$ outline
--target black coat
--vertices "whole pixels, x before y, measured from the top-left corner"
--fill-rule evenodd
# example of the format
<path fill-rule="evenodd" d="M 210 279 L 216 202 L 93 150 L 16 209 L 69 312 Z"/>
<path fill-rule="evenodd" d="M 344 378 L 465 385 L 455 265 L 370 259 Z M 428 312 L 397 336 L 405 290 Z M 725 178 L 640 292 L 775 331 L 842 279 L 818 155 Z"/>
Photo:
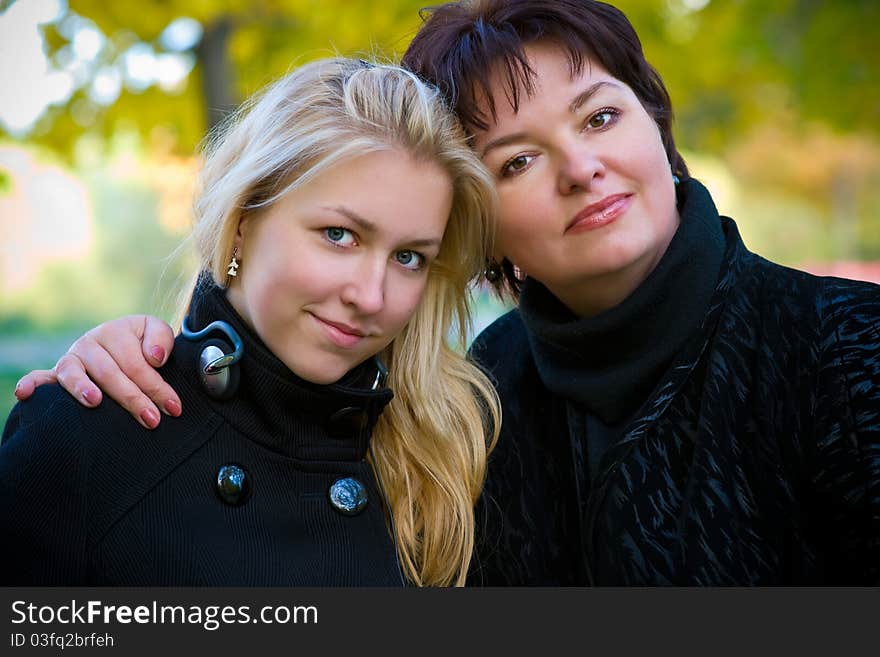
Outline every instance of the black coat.
<path fill-rule="evenodd" d="M 148 432 L 107 396 L 97 410 L 84 409 L 59 386 L 41 386 L 30 400 L 16 405 L 8 420 L 0 449 L 0 524 L 3 534 L 2 585 L 372 585 L 395 586 L 403 583 L 373 472 L 364 457 L 375 421 L 391 397 L 389 389 L 371 391 L 369 387 L 317 386 L 298 379 L 244 327 L 217 288 L 197 297 L 192 324 L 197 329 L 218 318 L 230 322 L 245 342 L 238 392 L 229 402 L 209 399 L 197 377 L 197 361 L 202 346 L 178 337 L 170 360 L 160 373 L 179 392 L 185 413 L 179 418 L 164 417 L 158 429 Z M 352 476 L 365 486 L 368 502 L 357 515 L 342 515 L 327 495 L 335 481 Z M 224 500 L 218 492 L 218 472 L 225 464 L 239 465 L 247 476 L 239 499 L 233 485 Z"/>
<path fill-rule="evenodd" d="M 705 585 L 876 584 L 880 578 L 880 287 L 871 284 L 814 276 L 770 263 L 745 249 L 733 220 L 719 217 L 703 187 L 692 180 L 689 200 L 708 221 L 721 221 L 726 245 L 717 284 L 700 327 L 678 352 L 645 403 L 605 450 L 593 479 L 583 464 L 585 438 L 569 427 L 566 400 L 550 392 L 538 374 L 529 334 L 517 309 L 502 317 L 479 336 L 471 351 L 496 382 L 504 406 L 501 438 L 490 460 L 488 478 L 478 514 L 479 547 L 470 578 L 473 584 L 586 585 Z"/>

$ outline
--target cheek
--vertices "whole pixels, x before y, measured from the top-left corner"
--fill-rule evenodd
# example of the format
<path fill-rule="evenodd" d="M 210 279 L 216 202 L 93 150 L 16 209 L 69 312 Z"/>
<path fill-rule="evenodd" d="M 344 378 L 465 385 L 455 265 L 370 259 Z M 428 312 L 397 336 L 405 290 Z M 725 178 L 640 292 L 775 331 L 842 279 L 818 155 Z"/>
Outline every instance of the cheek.
<path fill-rule="evenodd" d="M 542 197 L 544 187 L 536 182 L 537 176 L 532 176 L 532 180 L 526 180 L 524 175 L 521 180 L 512 181 L 502 185 L 498 191 L 499 205 L 498 228 L 501 233 L 516 234 L 528 231 L 537 211 L 547 203 Z"/>
<path fill-rule="evenodd" d="M 675 188 L 673 182 L 671 169 L 663 146 L 652 149 L 644 148 L 639 159 L 634 162 L 643 185 L 650 191 L 651 204 L 662 218 L 675 211 Z"/>
<path fill-rule="evenodd" d="M 330 257 L 337 254 L 327 254 L 310 244 L 279 242 L 271 251 L 271 255 L 267 257 L 264 268 L 267 272 L 268 283 L 281 295 L 309 296 L 316 293 L 321 294 L 333 286 L 337 277 L 333 274 L 342 274 L 339 259 Z"/>
<path fill-rule="evenodd" d="M 646 118 L 644 127 L 640 130 L 633 131 L 627 143 L 618 145 L 617 153 L 627 153 L 627 166 L 643 183 L 654 187 L 666 185 L 671 179 L 672 174 L 670 165 L 658 129 L 651 119 Z"/>
<path fill-rule="evenodd" d="M 496 258 L 503 255 L 516 262 L 520 261 L 516 254 L 523 249 L 528 249 L 535 236 L 542 229 L 542 219 L 546 217 L 552 204 L 552 199 L 548 199 L 542 188 L 536 185 L 523 185 L 499 191 L 500 211 L 498 217 L 496 247 Z"/>
<path fill-rule="evenodd" d="M 386 310 L 384 320 L 385 328 L 389 335 L 389 342 L 403 329 L 412 318 L 418 308 L 426 289 L 427 279 L 404 281 L 400 285 L 388 290 Z"/>
<path fill-rule="evenodd" d="M 276 277 L 264 277 L 255 281 L 253 285 L 246 289 L 248 305 L 254 327 L 262 340 L 272 349 L 277 348 L 276 339 L 284 334 L 286 326 L 290 323 L 294 310 L 295 299 L 291 297 L 289 289 L 281 285 Z"/>
<path fill-rule="evenodd" d="M 245 289 L 248 303 L 254 316 L 254 321 L 262 326 L 278 328 L 298 315 L 300 309 L 303 305 L 320 301 L 329 296 L 332 278 L 319 273 L 327 270 L 326 265 L 308 258 L 303 252 L 296 257 L 268 257 L 259 263 L 259 270 L 254 272 Z"/>

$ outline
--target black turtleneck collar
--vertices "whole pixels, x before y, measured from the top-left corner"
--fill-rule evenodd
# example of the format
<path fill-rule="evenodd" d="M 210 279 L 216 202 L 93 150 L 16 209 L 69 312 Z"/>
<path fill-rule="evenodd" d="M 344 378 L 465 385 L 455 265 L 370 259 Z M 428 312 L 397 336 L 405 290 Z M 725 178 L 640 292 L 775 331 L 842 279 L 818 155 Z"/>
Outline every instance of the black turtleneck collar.
<path fill-rule="evenodd" d="M 580 319 L 538 281 L 526 279 L 520 299 L 520 312 L 527 329 L 539 375 L 548 390 L 576 403 L 608 425 L 616 425 L 632 415 L 647 398 L 685 341 L 699 328 L 715 288 L 725 247 L 724 238 L 716 208 L 707 190 L 698 182 L 693 179 L 680 183 L 677 191 L 681 222 L 666 252 L 646 280 L 623 302 L 595 316 Z"/>
<path fill-rule="evenodd" d="M 202 275 L 195 289 L 190 307 L 188 325 L 192 331 L 200 330 L 217 319 L 229 323 L 242 339 L 245 353 L 238 364 L 240 379 L 236 393 L 227 401 L 210 400 L 211 407 L 244 434 L 274 450 L 300 459 L 335 460 L 361 460 L 366 454 L 373 426 L 394 394 L 387 388 L 371 389 L 377 371 L 374 359 L 369 359 L 351 371 L 335 384 L 319 385 L 301 379 L 273 354 L 239 316 L 226 298 L 225 290 L 219 287 L 206 275 Z M 173 355 L 185 370 L 193 373 L 192 379 L 200 397 L 206 397 L 196 375 L 202 343 L 191 342 L 178 335 Z M 208 337 L 224 339 L 222 333 L 216 332 Z"/>

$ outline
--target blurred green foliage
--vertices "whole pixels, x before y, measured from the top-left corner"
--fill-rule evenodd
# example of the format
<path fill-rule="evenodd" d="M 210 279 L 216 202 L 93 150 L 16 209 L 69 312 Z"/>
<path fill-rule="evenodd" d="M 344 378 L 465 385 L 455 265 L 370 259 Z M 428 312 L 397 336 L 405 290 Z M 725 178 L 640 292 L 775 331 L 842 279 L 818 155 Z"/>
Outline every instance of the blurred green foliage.
<path fill-rule="evenodd" d="M 140 91 L 126 86 L 117 100 L 106 107 L 90 99 L 88 80 L 63 104 L 49 108 L 28 136 L 4 141 L 24 145 L 44 161 L 65 169 L 85 185 L 92 205 L 95 237 L 86 260 L 47 264 L 27 289 L 0 297 L 0 418 L 15 381 L 26 367 L 3 354 L 22 350 L 14 340 L 26 334 L 49 345 L 27 367 L 53 365 L 62 347 L 85 328 L 114 315 L 151 311 L 169 319 L 174 312 L 175 285 L 187 278 L 192 260 L 168 257 L 184 237 L 188 202 L 181 177 L 204 135 L 213 109 L 228 108 L 299 63 L 334 54 L 399 57 L 420 25 L 419 9 L 429 3 L 419 0 L 169 0 L 158 2 L 70 0 L 70 12 L 91 21 L 108 39 L 90 68 L 92 75 L 107 67 L 118 67 L 130 46 L 146 43 L 157 55 L 168 51 L 160 35 L 178 17 L 194 18 L 204 27 L 203 43 L 189 51 L 197 63 L 184 84 L 165 91 L 154 85 Z M 647 55 L 666 81 L 676 110 L 675 132 L 697 177 L 708 179 L 722 211 L 735 215 L 750 246 L 786 264 L 844 258 L 880 259 L 880 57 L 875 44 L 880 5 L 876 0 L 619 0 L 616 4 L 630 17 L 642 40 Z M 60 20 L 42 28 L 50 58 L 60 65 L 70 46 Z M 14 192 L 15 179 L 0 166 L 0 201 Z M 483 296 L 479 303 L 484 319 L 503 309 Z M 177 206 L 184 219 L 163 220 L 168 202 Z M 118 173 L 126 157 L 137 171 L 124 175 Z M 205 82 L 219 75 L 220 87 Z M 210 38 L 219 49 L 205 47 Z"/>
<path fill-rule="evenodd" d="M 54 108 L 44 121 L 39 139 L 68 153 L 75 140 L 86 130 L 109 137 L 120 121 L 132 120 L 147 135 L 156 124 L 168 127 L 180 152 L 191 153 L 205 134 L 207 109 L 218 100 L 205 98 L 204 77 L 206 67 L 221 68 L 226 83 L 219 102 L 236 104 L 297 64 L 334 54 L 399 57 L 420 23 L 418 11 L 425 3 L 411 0 L 368 1 L 334 0 L 168 0 L 161 3 L 107 2 L 103 0 L 70 0 L 70 10 L 94 22 L 108 40 L 93 68 L 97 71 L 101 65 L 118 66 L 124 53 L 135 43 L 147 43 L 158 53 L 163 51 L 159 35 L 175 18 L 190 17 L 202 23 L 206 38 L 221 26 L 228 26 L 221 55 L 194 48 L 198 62 L 185 89 L 165 94 L 154 86 L 142 92 L 125 91 L 113 105 L 104 109 L 88 99 L 87 86 L 80 89 L 65 106 Z M 44 28 L 52 53 L 59 53 L 68 44 L 53 24 Z M 77 123 L 86 115 L 92 123 L 85 127 Z"/>
<path fill-rule="evenodd" d="M 677 109 L 677 130 L 688 149 L 721 150 L 762 124 L 818 121 L 838 131 L 878 134 L 880 127 L 880 66 L 873 42 L 880 17 L 880 4 L 874 0 L 822 1 L 818 0 L 619 0 L 616 4 L 627 13 L 637 29 L 647 53 L 668 84 Z M 419 12 L 424 0 L 199 0 L 166 0 L 160 3 L 108 2 L 101 0 L 70 0 L 70 10 L 94 22 L 108 40 L 92 70 L 118 64 L 126 50 L 139 41 L 162 53 L 160 34 L 175 18 L 186 16 L 202 23 L 206 37 L 221 24 L 227 27 L 220 58 L 229 97 L 236 103 L 295 64 L 334 53 L 399 56 L 420 24 Z M 37 138 L 60 150 L 67 150 L 84 129 L 109 136 L 121 120 L 132 119 L 147 134 L 155 125 L 169 126 L 182 152 L 191 152 L 204 133 L 206 114 L 203 81 L 205 67 L 218 64 L 196 47 L 197 64 L 185 88 L 166 95 L 154 86 L 142 92 L 128 91 L 105 109 L 89 101 L 85 85 L 64 105 L 53 109 L 43 121 Z M 58 22 L 44 28 L 50 51 L 56 56 L 69 44 L 57 31 Z M 76 123 L 90 116 L 87 128 Z"/>

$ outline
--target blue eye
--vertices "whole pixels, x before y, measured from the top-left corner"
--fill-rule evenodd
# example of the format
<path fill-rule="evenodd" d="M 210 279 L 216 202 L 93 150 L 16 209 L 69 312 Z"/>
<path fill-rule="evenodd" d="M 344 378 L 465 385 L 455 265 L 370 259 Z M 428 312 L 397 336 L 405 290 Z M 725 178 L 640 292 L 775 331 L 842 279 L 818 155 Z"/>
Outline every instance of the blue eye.
<path fill-rule="evenodd" d="M 341 227 L 329 227 L 324 229 L 324 234 L 326 239 L 335 245 L 340 246 L 349 246 L 355 243 L 355 238 L 351 231 Z"/>
<path fill-rule="evenodd" d="M 397 251 L 394 257 L 397 262 L 404 267 L 413 270 L 418 270 L 422 268 L 424 261 L 424 256 L 414 251 L 408 250 Z"/>

